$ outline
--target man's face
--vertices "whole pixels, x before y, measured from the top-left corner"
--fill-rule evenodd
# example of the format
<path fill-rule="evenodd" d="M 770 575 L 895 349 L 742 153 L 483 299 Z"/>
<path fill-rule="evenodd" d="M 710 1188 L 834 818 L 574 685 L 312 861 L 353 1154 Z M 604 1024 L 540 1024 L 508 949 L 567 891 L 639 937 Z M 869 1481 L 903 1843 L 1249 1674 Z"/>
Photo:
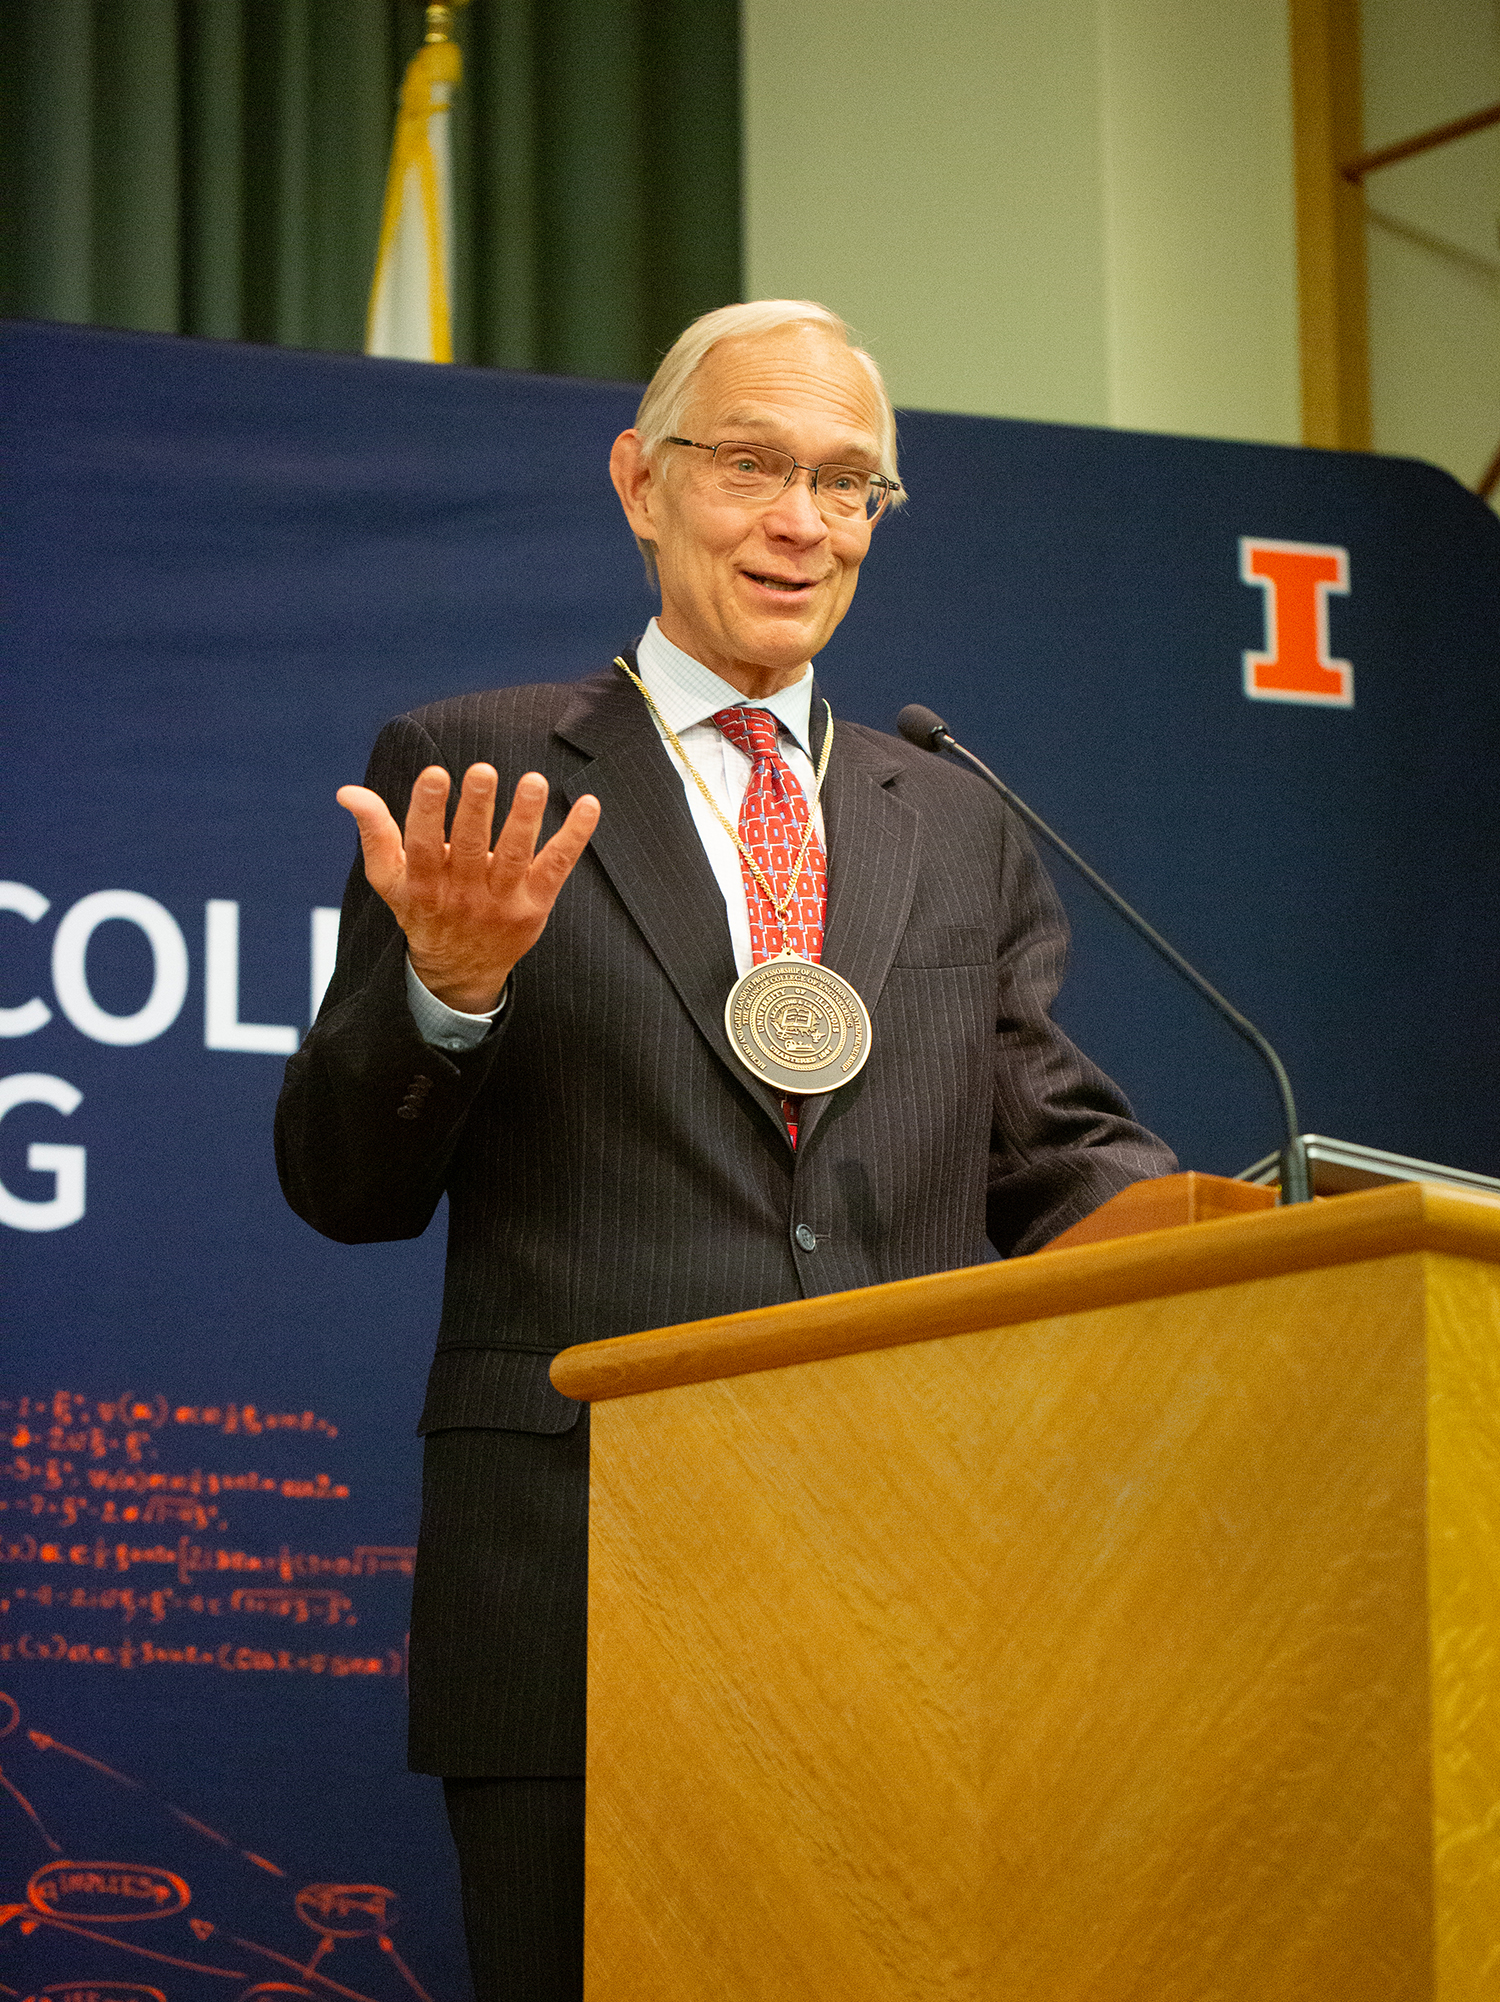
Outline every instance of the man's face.
<path fill-rule="evenodd" d="M 767 694 L 791 681 L 826 643 L 851 601 L 872 528 L 862 516 L 824 520 L 802 471 L 774 500 L 752 506 L 716 488 L 710 455 L 683 447 L 662 446 L 655 468 L 642 461 L 633 431 L 616 442 L 611 468 L 632 529 L 655 543 L 662 595 L 661 629 L 672 642 L 746 693 Z M 694 377 L 681 435 L 712 445 L 728 440 L 762 443 L 788 451 L 805 467 L 834 462 L 878 468 L 880 408 L 871 380 L 847 347 L 823 327 L 803 323 L 716 344 Z"/>

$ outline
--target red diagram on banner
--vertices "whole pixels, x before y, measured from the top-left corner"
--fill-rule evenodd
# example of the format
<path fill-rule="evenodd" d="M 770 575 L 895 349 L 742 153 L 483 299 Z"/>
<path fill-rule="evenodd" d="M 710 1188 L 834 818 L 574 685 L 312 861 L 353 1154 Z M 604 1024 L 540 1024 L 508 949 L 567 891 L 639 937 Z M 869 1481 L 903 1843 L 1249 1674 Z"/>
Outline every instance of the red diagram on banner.
<path fill-rule="evenodd" d="M 82 1940 L 95 1967 L 86 1979 L 29 1980 L 25 1988 L 0 1980 L 0 1995 L 35 2002 L 167 2002 L 167 1991 L 129 1975 L 172 1968 L 172 1996 L 185 1994 L 175 1977 L 183 1973 L 225 1982 L 225 2002 L 268 2002 L 271 1997 L 305 1998 L 305 2002 L 434 2002 L 391 1938 L 402 1902 L 393 1888 L 373 1882 L 313 1881 L 291 1892 L 290 1904 L 252 1899 L 250 1924 L 279 1936 L 292 1952 L 235 1930 L 244 1880 L 210 1874 L 210 1895 L 221 1907 L 214 1917 L 186 1917 L 186 1940 L 175 1924 L 196 1899 L 187 1879 L 175 1869 L 149 1860 L 68 1860 L 51 1825 L 62 1814 L 87 1816 L 91 1792 L 43 1801 L 47 1813 L 0 1767 L 0 1941 L 6 1972 L 26 1980 L 21 1970 Z M 58 1762 L 83 1768 L 106 1793 L 120 1791 L 138 1805 L 141 1838 L 159 1843 L 173 1822 L 199 1839 L 180 1853 L 202 1857 L 206 1846 L 285 1882 L 287 1872 L 167 1800 L 143 1780 L 33 1727 L 22 1734 L 20 1705 L 0 1691 L 0 1735 L 14 1769 L 18 1739 L 42 1755 L 46 1769 L 32 1759 L 26 1779 L 39 1798 Z M 16 1859 L 37 1842 L 54 1852 L 18 1886 L 13 1873 Z M 310 1953 L 276 1921 L 292 1914 L 318 1937 Z M 138 1920 L 158 1921 L 148 1935 L 119 1930 Z"/>
<path fill-rule="evenodd" d="M 1244 692 L 1249 698 L 1341 707 L 1353 707 L 1353 667 L 1349 661 L 1330 658 L 1328 594 L 1350 592 L 1348 551 L 1342 547 L 1247 536 L 1239 539 L 1241 580 L 1264 590 L 1266 605 L 1266 651 L 1244 653 Z"/>

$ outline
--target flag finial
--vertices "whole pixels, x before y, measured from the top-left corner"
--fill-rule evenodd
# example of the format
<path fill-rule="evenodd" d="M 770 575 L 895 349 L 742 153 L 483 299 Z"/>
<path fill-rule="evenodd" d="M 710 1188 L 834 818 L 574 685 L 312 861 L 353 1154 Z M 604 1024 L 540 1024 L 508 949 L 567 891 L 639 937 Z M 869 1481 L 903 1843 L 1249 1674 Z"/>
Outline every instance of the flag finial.
<path fill-rule="evenodd" d="M 425 11 L 426 24 L 424 42 L 429 44 L 446 42 L 451 39 L 457 11 L 461 7 L 468 4 L 468 0 L 431 0 Z"/>

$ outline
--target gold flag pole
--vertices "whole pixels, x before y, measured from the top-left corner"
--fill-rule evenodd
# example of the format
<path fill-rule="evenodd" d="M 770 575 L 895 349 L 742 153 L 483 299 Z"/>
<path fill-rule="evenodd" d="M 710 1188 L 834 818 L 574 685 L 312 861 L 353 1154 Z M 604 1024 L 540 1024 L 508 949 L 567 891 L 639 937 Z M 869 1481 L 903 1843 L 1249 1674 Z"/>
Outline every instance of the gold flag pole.
<path fill-rule="evenodd" d="M 383 206 L 366 326 L 365 350 L 370 354 L 440 362 L 452 361 L 451 294 L 451 175 L 447 115 L 462 75 L 462 54 L 453 36 L 457 12 L 468 0 L 433 0 L 426 6 L 424 42 L 408 64 L 402 85 Z"/>

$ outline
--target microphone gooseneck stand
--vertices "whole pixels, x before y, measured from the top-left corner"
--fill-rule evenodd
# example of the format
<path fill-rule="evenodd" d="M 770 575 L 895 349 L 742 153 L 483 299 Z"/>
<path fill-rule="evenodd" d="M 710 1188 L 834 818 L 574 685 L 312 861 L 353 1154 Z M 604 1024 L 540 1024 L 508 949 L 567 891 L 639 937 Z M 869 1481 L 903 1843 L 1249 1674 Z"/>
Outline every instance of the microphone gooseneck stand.
<path fill-rule="evenodd" d="M 1175 969 L 1258 1054 L 1272 1074 L 1280 1100 L 1286 1137 L 1280 1153 L 1279 1203 L 1286 1205 L 1311 1200 L 1309 1165 L 1288 1073 L 1269 1040 L 1008 786 L 976 756 L 956 740 L 936 713 L 922 705 L 908 704 L 897 718 L 901 735 L 919 748 L 958 757 L 990 786 L 1171 966 Z"/>

